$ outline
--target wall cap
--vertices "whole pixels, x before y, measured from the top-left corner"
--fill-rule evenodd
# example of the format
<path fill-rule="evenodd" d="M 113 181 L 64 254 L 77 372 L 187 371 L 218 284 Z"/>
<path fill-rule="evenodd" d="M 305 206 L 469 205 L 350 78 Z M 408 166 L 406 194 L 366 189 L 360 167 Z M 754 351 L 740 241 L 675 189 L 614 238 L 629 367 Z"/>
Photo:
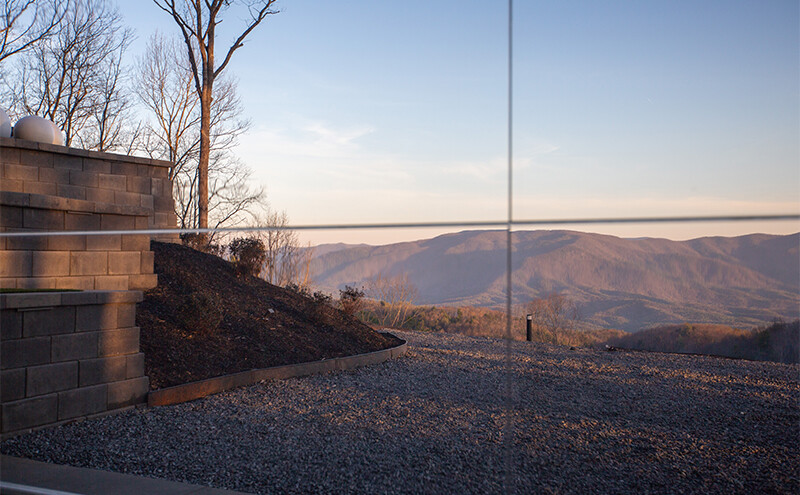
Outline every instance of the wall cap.
<path fill-rule="evenodd" d="M 143 301 L 143 293 L 139 291 L 109 291 L 87 290 L 88 291 L 65 292 L 50 291 L 42 292 L 20 292 L 0 294 L 0 309 L 19 309 L 71 305 L 89 305 L 119 303 L 137 303 Z"/>
<path fill-rule="evenodd" d="M 113 161 L 121 161 L 158 167 L 172 168 L 173 164 L 169 161 L 159 160 L 144 157 L 125 155 L 113 153 L 95 151 L 43 143 L 14 138 L 10 138 L 0 137 L 0 148 L 24 149 L 38 151 L 43 151 L 74 156 Z"/>

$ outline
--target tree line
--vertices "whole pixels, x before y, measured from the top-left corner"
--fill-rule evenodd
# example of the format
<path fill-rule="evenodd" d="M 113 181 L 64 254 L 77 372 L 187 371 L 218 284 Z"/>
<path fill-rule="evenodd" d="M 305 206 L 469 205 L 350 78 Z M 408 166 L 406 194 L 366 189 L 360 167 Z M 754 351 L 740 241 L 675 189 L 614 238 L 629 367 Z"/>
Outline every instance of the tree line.
<path fill-rule="evenodd" d="M 609 340 L 608 344 L 623 348 L 661 352 L 703 354 L 734 358 L 787 363 L 800 363 L 800 319 L 789 322 L 777 319 L 769 324 L 749 329 L 739 329 L 723 325 L 685 323 L 678 325 L 665 325 L 642 330 L 635 333 L 621 335 Z"/>

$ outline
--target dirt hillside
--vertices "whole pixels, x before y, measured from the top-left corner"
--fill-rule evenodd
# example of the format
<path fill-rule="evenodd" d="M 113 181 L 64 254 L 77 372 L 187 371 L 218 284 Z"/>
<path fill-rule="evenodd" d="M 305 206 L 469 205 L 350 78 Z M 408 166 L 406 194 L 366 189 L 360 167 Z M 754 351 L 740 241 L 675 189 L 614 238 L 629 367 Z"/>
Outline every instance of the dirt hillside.
<path fill-rule="evenodd" d="M 251 369 L 318 360 L 380 350 L 400 344 L 399 340 L 376 332 L 360 322 L 336 309 L 291 291 L 271 285 L 255 277 L 238 277 L 231 264 L 220 258 L 181 245 L 152 242 L 152 249 L 155 254 L 155 272 L 159 277 L 159 286 L 144 293 L 144 301 L 137 307 L 137 324 L 141 329 L 141 348 L 145 355 L 146 372 L 154 389 Z"/>

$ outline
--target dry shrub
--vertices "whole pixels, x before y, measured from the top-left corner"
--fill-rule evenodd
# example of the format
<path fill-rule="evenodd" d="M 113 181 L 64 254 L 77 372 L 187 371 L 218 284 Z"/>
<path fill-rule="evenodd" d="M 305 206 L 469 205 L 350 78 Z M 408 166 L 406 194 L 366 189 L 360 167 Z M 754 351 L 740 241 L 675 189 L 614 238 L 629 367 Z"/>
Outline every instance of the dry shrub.
<path fill-rule="evenodd" d="M 180 235 L 182 243 L 187 246 L 198 251 L 218 256 L 222 253 L 223 249 L 220 245 L 214 244 L 209 236 L 205 234 L 186 233 Z"/>
<path fill-rule="evenodd" d="M 339 291 L 340 295 L 339 302 L 342 310 L 349 315 L 355 315 L 363 309 L 364 303 L 363 299 L 365 294 L 364 291 L 348 285 L 346 285 L 344 289 Z"/>
<path fill-rule="evenodd" d="M 267 259 L 267 255 L 264 243 L 260 239 L 253 237 L 245 238 L 234 238 L 228 246 L 228 249 L 231 255 L 231 259 L 237 272 L 240 276 L 251 275 L 257 278 L 263 269 L 264 263 Z"/>

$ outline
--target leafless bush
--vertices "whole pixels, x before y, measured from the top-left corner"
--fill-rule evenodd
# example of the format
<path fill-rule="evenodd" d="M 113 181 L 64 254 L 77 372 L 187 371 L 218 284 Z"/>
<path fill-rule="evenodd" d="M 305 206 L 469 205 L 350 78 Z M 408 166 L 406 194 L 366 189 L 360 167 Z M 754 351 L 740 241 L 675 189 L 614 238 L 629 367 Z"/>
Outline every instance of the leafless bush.
<path fill-rule="evenodd" d="M 195 250 L 218 256 L 220 256 L 225 249 L 219 245 L 209 242 L 209 237 L 192 233 L 187 233 L 179 235 L 183 244 Z"/>
<path fill-rule="evenodd" d="M 394 328 L 402 328 L 410 318 L 414 317 L 414 306 L 418 293 L 417 289 L 410 281 L 407 274 L 403 274 L 392 277 L 380 274 L 366 283 L 366 295 L 380 304 L 370 306 L 368 319 L 373 322 L 385 327 Z"/>
<path fill-rule="evenodd" d="M 532 330 L 537 336 L 536 340 L 558 344 L 571 344 L 571 342 L 565 342 L 564 338 L 575 329 L 580 317 L 576 304 L 564 295 L 557 293 L 551 293 L 545 297 L 533 300 L 525 307 L 532 318 Z"/>
<path fill-rule="evenodd" d="M 347 314 L 353 316 L 358 314 L 363 309 L 364 305 L 363 299 L 365 294 L 363 290 L 352 286 L 346 285 L 344 289 L 339 290 L 340 295 L 339 302 L 341 309 Z"/>

